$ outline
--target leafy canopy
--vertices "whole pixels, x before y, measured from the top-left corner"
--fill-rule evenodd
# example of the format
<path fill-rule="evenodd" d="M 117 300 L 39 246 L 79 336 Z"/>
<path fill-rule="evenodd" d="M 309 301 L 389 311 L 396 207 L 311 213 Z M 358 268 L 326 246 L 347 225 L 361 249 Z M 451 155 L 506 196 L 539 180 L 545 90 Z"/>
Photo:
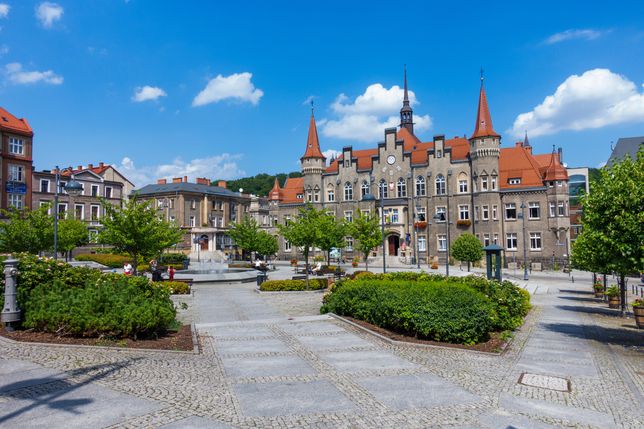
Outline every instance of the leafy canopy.
<path fill-rule="evenodd" d="M 80 220 L 69 218 L 59 220 L 58 229 L 58 248 L 65 252 L 70 252 L 75 248 L 87 244 L 89 240 L 88 232 L 86 224 Z"/>
<path fill-rule="evenodd" d="M 48 207 L 44 206 L 34 210 L 23 209 L 21 210 L 12 209 L 8 210 L 2 210 L 2 214 L 9 219 L 5 222 L 0 222 L 0 251 L 9 253 L 28 252 L 26 253 L 36 254 L 41 251 L 50 250 L 53 246 L 53 218 L 47 213 Z M 86 228 L 84 233 L 87 234 Z"/>
<path fill-rule="evenodd" d="M 467 233 L 463 233 L 451 244 L 451 254 L 455 259 L 469 263 L 479 261 L 483 256 L 483 248 L 481 242 L 473 234 Z"/>
<path fill-rule="evenodd" d="M 267 232 L 261 229 L 255 219 L 245 215 L 241 222 L 231 224 L 231 227 L 228 233 L 237 246 L 249 253 L 254 252 L 267 256 L 274 255 L 277 251 L 277 240 Z"/>
<path fill-rule="evenodd" d="M 378 218 L 374 215 L 361 213 L 349 224 L 348 229 L 349 234 L 358 242 L 354 245 L 356 248 L 364 257 L 367 271 L 368 269 L 368 256 L 372 250 L 382 243 L 382 234 Z"/>

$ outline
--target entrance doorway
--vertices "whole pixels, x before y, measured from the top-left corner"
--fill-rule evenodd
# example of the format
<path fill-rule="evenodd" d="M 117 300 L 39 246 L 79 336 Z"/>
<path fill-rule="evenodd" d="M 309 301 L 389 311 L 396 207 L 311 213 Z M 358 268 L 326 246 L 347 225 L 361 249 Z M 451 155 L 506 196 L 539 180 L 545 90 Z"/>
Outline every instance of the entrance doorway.
<path fill-rule="evenodd" d="M 400 241 L 399 236 L 395 235 L 390 235 L 388 238 L 389 255 L 392 256 L 398 256 L 399 247 L 400 245 Z"/>
<path fill-rule="evenodd" d="M 199 242 L 201 247 L 201 251 L 208 251 L 208 247 L 209 241 L 208 236 L 204 234 L 199 238 Z"/>

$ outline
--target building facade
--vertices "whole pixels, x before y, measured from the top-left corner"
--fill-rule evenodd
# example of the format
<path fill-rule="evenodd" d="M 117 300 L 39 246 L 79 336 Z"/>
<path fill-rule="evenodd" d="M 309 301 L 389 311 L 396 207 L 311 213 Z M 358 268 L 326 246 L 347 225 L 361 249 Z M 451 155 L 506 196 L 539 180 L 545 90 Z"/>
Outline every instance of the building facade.
<path fill-rule="evenodd" d="M 4 209 L 13 208 L 22 209 L 31 207 L 32 175 L 33 163 L 32 159 L 33 147 L 33 132 L 26 119 L 19 119 L 4 109 L 0 107 L 0 180 L 1 184 L 0 197 L 0 208 Z"/>
<path fill-rule="evenodd" d="M 571 246 L 581 232 L 582 228 L 581 222 L 582 208 L 580 199 L 581 195 L 590 193 L 589 178 L 589 169 L 586 167 L 581 167 L 579 168 L 567 168 L 567 172 L 569 177 L 569 187 L 570 221 L 570 240 Z"/>
<path fill-rule="evenodd" d="M 61 218 L 68 216 L 87 222 L 90 242 L 102 227 L 101 220 L 105 214 L 101 199 L 115 205 L 120 204 L 123 199 L 127 197 L 129 191 L 133 188 L 133 184 L 112 166 L 101 163 L 96 165 L 90 164 L 86 166 L 68 167 L 60 170 L 60 186 L 63 188 L 72 178 L 80 183 L 83 189 L 80 195 L 72 197 L 63 191 L 64 189 L 59 189 L 58 207 L 56 209 Z M 50 214 L 53 209 L 56 187 L 56 169 L 33 172 L 31 192 L 32 198 L 31 204 L 35 208 L 46 205 L 50 206 Z"/>
<path fill-rule="evenodd" d="M 270 222 L 267 199 L 226 189 L 226 181 L 220 181 L 217 186 L 212 186 L 208 178 L 198 178 L 195 183 L 189 183 L 186 176 L 182 178 L 173 178 L 170 183 L 165 179 L 158 180 L 156 184 L 147 185 L 133 193 L 142 200 L 150 200 L 161 216 L 168 221 L 174 222 L 184 230 L 184 240 L 178 247 L 193 252 L 210 252 L 211 257 L 222 258 L 229 254 L 236 254 L 237 250 L 227 233 L 232 223 L 240 221 L 245 215 L 254 218 L 262 226 L 267 228 Z"/>
<path fill-rule="evenodd" d="M 507 264 L 522 262 L 525 244 L 528 262 L 548 266 L 565 261 L 569 254 L 569 217 L 568 176 L 561 162 L 561 150 L 546 154 L 533 154 L 528 138 L 509 147 L 501 147 L 501 136 L 494 130 L 483 81 L 480 90 L 477 116 L 474 131 L 469 138 L 436 136 L 430 142 L 422 142 L 414 133 L 413 112 L 410 106 L 405 75 L 403 105 L 400 112 L 400 127 L 384 130 L 384 140 L 374 148 L 361 150 L 344 147 L 341 155 L 328 164 L 320 148 L 315 119 L 312 112 L 305 152 L 301 159 L 302 178 L 289 178 L 283 186 L 276 182 L 269 195 L 271 222 L 276 223 L 289 222 L 306 203 L 324 209 L 338 218 L 352 220 L 359 212 L 376 214 L 385 218 L 385 253 L 390 262 L 411 262 L 416 255 L 424 262 L 437 259 L 444 262 L 449 245 L 462 233 L 469 232 L 476 235 L 484 245 L 495 243 L 504 247 Z M 294 257 L 297 250 L 281 238 L 278 258 L 287 259 Z M 352 237 L 347 237 L 346 258 L 354 257 Z M 379 247 L 371 257 L 381 258 L 382 251 Z M 368 193 L 376 198 L 364 198 Z"/>

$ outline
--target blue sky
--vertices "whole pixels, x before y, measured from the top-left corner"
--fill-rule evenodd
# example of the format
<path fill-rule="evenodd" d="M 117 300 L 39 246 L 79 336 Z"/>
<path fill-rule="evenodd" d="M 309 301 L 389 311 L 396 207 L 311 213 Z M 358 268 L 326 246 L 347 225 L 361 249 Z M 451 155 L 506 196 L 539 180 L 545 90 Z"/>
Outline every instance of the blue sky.
<path fill-rule="evenodd" d="M 395 122 L 400 104 L 403 64 L 407 64 L 419 137 L 427 141 L 435 134 L 469 135 L 474 127 L 481 66 L 485 71 L 487 91 L 495 129 L 503 135 L 503 145 L 511 145 L 527 128 L 536 152 L 549 152 L 553 144 L 564 148 L 564 161 L 573 166 L 597 166 L 609 157 L 611 140 L 644 133 L 644 2 L 449 2 L 197 2 L 98 0 L 43 2 L 0 0 L 0 104 L 18 117 L 26 117 L 34 129 L 34 163 L 37 169 L 102 162 L 117 165 L 139 185 L 162 176 L 184 175 L 229 178 L 261 172 L 275 173 L 296 170 L 305 145 L 310 107 L 306 101 L 314 97 L 323 151 L 374 146 L 382 137 L 384 127 Z"/>

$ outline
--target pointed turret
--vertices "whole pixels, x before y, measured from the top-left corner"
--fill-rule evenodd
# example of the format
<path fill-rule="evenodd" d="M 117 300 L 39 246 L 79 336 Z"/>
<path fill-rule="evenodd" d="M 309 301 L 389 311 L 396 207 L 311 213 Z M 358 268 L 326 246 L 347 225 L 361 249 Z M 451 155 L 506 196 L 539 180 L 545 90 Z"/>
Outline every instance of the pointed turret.
<path fill-rule="evenodd" d="M 309 130 L 308 135 L 306 149 L 305 153 L 302 159 L 315 158 L 326 159 L 322 153 L 320 148 L 316 124 L 313 112 L 313 108 L 312 110 L 310 120 Z"/>
<path fill-rule="evenodd" d="M 279 182 L 277 177 L 276 177 L 274 182 L 274 186 L 273 187 L 269 193 L 269 200 L 274 201 L 279 201 L 281 198 L 281 190 Z"/>
<path fill-rule="evenodd" d="M 528 148 L 532 147 L 531 146 L 529 142 L 527 131 L 526 129 L 525 134 L 525 135 L 523 143 L 523 147 Z"/>
<path fill-rule="evenodd" d="M 400 128 L 406 128 L 413 136 L 413 111 L 410 104 L 408 93 L 408 89 L 406 71 L 406 64 L 404 70 L 404 91 L 403 106 L 400 111 Z"/>
<path fill-rule="evenodd" d="M 477 117 L 477 118 L 474 132 L 470 139 L 481 137 L 500 137 L 500 135 L 494 131 L 491 116 L 488 105 L 484 84 L 484 78 L 481 72 L 481 83 Z"/>

